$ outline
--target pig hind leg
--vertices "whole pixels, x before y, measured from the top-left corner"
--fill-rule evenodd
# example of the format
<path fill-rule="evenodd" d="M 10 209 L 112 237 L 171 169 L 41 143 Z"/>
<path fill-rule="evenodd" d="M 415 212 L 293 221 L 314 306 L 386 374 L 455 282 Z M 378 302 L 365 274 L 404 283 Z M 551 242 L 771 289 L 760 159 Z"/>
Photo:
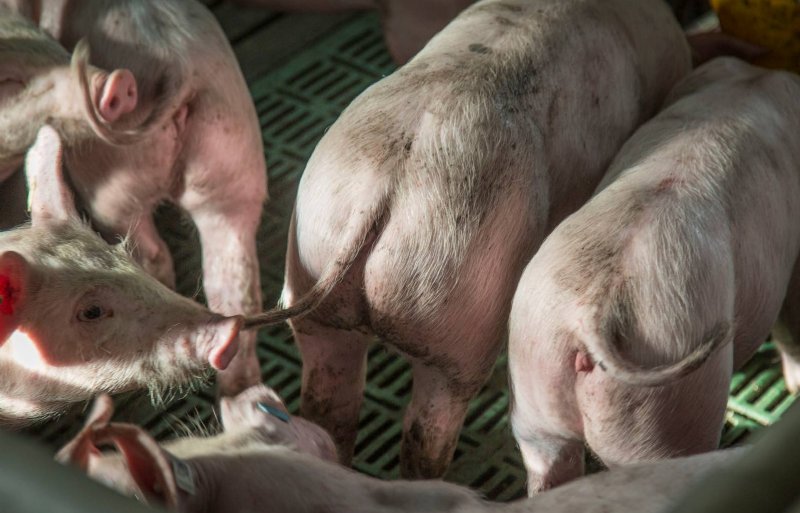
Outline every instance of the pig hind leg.
<path fill-rule="evenodd" d="M 729 344 L 716 352 L 698 369 L 684 378 L 666 386 L 652 387 L 640 387 L 624 384 L 595 369 L 585 380 L 578 395 L 583 419 L 585 437 L 588 444 L 607 466 L 614 466 L 696 454 L 713 450 L 718 447 L 724 421 L 733 364 L 733 347 Z"/>
<path fill-rule="evenodd" d="M 461 427 L 465 419 L 469 402 L 479 391 L 485 379 L 480 379 L 465 383 L 456 381 L 441 369 L 416 360 L 413 364 L 413 386 L 411 400 L 406 410 L 404 420 L 401 459 L 401 476 L 405 478 L 422 479 L 440 478 L 444 475 L 453 457 Z"/>
<path fill-rule="evenodd" d="M 301 415 L 327 430 L 336 443 L 339 460 L 343 465 L 349 466 L 353 457 L 358 428 L 358 420 L 364 392 L 366 373 L 366 357 L 370 336 L 362 332 L 326 326 L 308 317 L 291 321 L 296 343 L 302 356 L 302 382 Z"/>
<path fill-rule="evenodd" d="M 515 426 L 515 437 L 519 446 L 527 472 L 527 490 L 529 496 L 550 489 L 584 475 L 585 448 L 582 440 L 573 439 L 550 433 L 543 430 L 518 430 Z"/>
<path fill-rule="evenodd" d="M 778 346 L 781 356 L 784 378 L 788 389 L 795 394 L 800 389 L 800 259 L 795 264 L 778 321 L 772 331 L 773 338 Z"/>

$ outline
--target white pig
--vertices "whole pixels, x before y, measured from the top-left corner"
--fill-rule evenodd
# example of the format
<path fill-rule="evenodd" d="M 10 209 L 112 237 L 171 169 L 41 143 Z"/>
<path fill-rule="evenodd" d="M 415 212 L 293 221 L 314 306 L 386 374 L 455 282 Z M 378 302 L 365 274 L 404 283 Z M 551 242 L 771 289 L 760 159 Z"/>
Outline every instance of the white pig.
<path fill-rule="evenodd" d="M 93 52 L 92 64 L 102 67 L 126 67 L 136 79 L 137 107 L 121 117 L 115 127 L 135 129 L 159 121 L 142 139 L 126 145 L 114 145 L 97 139 L 66 146 L 65 159 L 70 178 L 94 223 L 107 238 L 128 236 L 138 261 L 164 284 L 174 285 L 174 272 L 170 252 L 154 226 L 152 212 L 161 201 L 172 201 L 189 213 L 197 228 L 202 246 L 204 288 L 210 309 L 227 315 L 256 313 L 261 310 L 259 270 L 255 236 L 267 194 L 266 171 L 260 127 L 249 91 L 226 37 L 207 8 L 194 0 L 55 0 L 47 2 L 4 0 L 12 8 L 31 11 L 40 26 L 71 50 L 85 37 Z M 240 353 L 220 379 L 221 393 L 230 395 L 260 381 L 260 370 L 255 352 L 255 333 L 242 334 Z"/>
<path fill-rule="evenodd" d="M 289 239 L 283 300 L 289 305 L 321 303 L 317 310 L 291 323 L 303 360 L 302 415 L 322 425 L 336 440 L 341 461 L 348 463 L 352 456 L 364 383 L 366 351 L 375 334 L 411 359 L 414 387 L 405 418 L 401 464 L 403 477 L 440 477 L 449 465 L 469 401 L 483 386 L 501 349 L 513 292 L 524 265 L 552 227 L 587 200 L 614 154 L 633 130 L 656 111 L 672 85 L 689 71 L 689 51 L 680 28 L 662 1 L 520 0 L 483 0 L 464 11 L 403 68 L 369 88 L 349 106 L 317 145 L 301 180 Z"/>
<path fill-rule="evenodd" d="M 216 315 L 202 306 L 170 290 L 143 271 L 126 251 L 126 245 L 110 246 L 82 222 L 74 206 L 73 197 L 62 176 L 60 139 L 53 127 L 43 126 L 27 158 L 26 169 L 31 196 L 31 224 L 0 234 L 0 424 L 7 426 L 22 424 L 61 412 L 71 403 L 86 400 L 101 391 L 113 392 L 146 387 L 158 389 L 188 382 L 211 366 L 223 370 L 234 356 L 241 318 Z"/>
<path fill-rule="evenodd" d="M 50 36 L 24 18 L 0 9 L 0 183 L 6 180 L 19 167 L 39 128 L 46 123 L 51 124 L 73 143 L 90 138 L 116 139 L 114 124 L 122 116 L 135 108 L 137 99 L 136 83 L 130 71 L 121 69 L 108 73 L 87 63 L 87 49 L 74 55 L 71 62 L 69 53 Z"/>
<path fill-rule="evenodd" d="M 800 275 L 795 270 L 800 244 L 797 222 L 800 217 L 800 104 L 800 77 L 790 73 L 766 71 L 729 57 L 702 65 L 670 94 L 667 108 L 633 135 L 617 156 L 593 199 L 552 232 L 523 272 L 510 315 L 509 361 L 513 392 L 512 425 L 528 470 L 529 494 L 551 487 L 583 474 L 584 442 L 609 466 L 713 450 L 719 442 L 732 372 L 748 359 L 767 336 L 784 302 L 784 314 L 793 335 L 800 335 Z M 795 389 L 800 374 L 796 346 L 781 346 L 789 386 Z"/>
<path fill-rule="evenodd" d="M 150 503 L 162 504 L 181 513 L 243 513 L 247 512 L 336 513 L 483 513 L 493 512 L 604 513 L 657 513 L 673 503 L 692 485 L 711 471 L 732 466 L 746 449 L 738 449 L 617 469 L 589 476 L 536 497 L 505 504 L 484 502 L 468 489 L 439 481 L 385 481 L 363 475 L 264 439 L 256 425 L 230 430 L 226 422 L 226 433 L 210 438 L 186 438 L 160 445 L 143 430 L 135 425 L 109 422 L 113 412 L 109 397 L 99 397 L 83 430 L 58 453 L 57 460 L 78 466 L 92 477 L 125 494 Z M 253 409 L 249 399 L 236 398 L 237 407 Z M 114 445 L 121 453 L 100 453 L 102 445 Z"/>
<path fill-rule="evenodd" d="M 224 433 L 206 438 L 185 438 L 167 443 L 162 447 L 143 430 L 135 425 L 109 422 L 114 411 L 107 395 L 99 397 L 82 431 L 56 455 L 58 461 L 76 465 L 94 478 L 124 493 L 148 502 L 162 503 L 172 510 L 188 513 L 236 513 L 270 511 L 300 513 L 325 512 L 372 513 L 414 511 L 456 512 L 480 503 L 475 494 L 464 488 L 439 482 L 423 483 L 386 482 L 364 476 L 322 459 L 318 452 L 299 450 L 290 438 L 277 439 L 270 434 L 274 419 L 268 414 L 258 410 L 249 389 L 244 395 L 224 399 L 223 414 Z M 309 428 L 317 430 L 312 436 L 324 435 L 330 451 L 334 450 L 332 440 L 317 426 L 307 423 L 295 433 L 299 437 L 309 436 Z M 244 409 L 251 420 L 244 425 L 234 425 L 224 416 Z M 98 447 L 111 443 L 120 450 L 120 454 L 101 454 Z M 291 417 L 288 423 L 295 423 L 303 419 Z"/>

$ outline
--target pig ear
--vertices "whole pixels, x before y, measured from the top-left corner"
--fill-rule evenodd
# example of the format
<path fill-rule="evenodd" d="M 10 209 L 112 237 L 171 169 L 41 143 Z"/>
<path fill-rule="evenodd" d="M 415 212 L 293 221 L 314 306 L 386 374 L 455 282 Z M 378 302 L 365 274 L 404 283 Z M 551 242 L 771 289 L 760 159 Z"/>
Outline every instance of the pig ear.
<path fill-rule="evenodd" d="M 29 198 L 28 198 L 33 226 L 53 221 L 67 221 L 71 219 L 78 220 L 79 216 L 75 207 L 73 195 L 66 182 L 63 174 L 62 157 L 62 143 L 59 135 L 51 126 L 45 125 L 39 131 L 35 142 L 28 152 L 26 159 L 26 174 L 28 182 Z"/>
<path fill-rule="evenodd" d="M 0 345 L 17 329 L 19 322 L 19 310 L 24 302 L 29 281 L 29 264 L 23 256 L 13 251 L 0 252 Z"/>
<path fill-rule="evenodd" d="M 131 424 L 112 424 L 104 429 L 104 441 L 113 443 L 120 451 L 125 459 L 132 478 L 148 501 L 155 499 L 174 511 L 178 506 L 177 484 L 170 456 L 164 451 L 152 437 L 139 427 Z"/>
<path fill-rule="evenodd" d="M 96 399 L 92 409 L 81 431 L 56 454 L 55 459 L 62 464 L 70 464 L 76 466 L 84 471 L 88 472 L 92 460 L 100 456 L 100 452 L 95 441 L 97 431 L 107 426 L 113 414 L 113 403 L 109 395 L 103 394 Z"/>

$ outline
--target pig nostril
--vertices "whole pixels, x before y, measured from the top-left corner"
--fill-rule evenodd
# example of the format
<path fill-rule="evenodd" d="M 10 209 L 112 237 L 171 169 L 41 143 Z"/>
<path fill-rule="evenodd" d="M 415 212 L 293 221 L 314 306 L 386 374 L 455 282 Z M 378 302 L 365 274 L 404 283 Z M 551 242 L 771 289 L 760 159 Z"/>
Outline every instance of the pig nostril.
<path fill-rule="evenodd" d="M 115 110 L 118 106 L 119 103 L 119 99 L 117 97 L 113 97 L 115 98 L 112 98 L 109 104 L 110 109 Z"/>

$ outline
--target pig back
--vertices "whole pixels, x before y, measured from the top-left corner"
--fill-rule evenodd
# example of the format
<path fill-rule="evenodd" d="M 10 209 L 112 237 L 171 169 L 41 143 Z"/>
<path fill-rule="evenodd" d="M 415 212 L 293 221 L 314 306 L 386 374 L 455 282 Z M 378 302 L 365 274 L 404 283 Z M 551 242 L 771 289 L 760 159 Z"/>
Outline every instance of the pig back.
<path fill-rule="evenodd" d="M 638 124 L 653 114 L 672 85 L 689 70 L 689 53 L 682 32 L 666 7 L 656 0 L 639 2 L 617 0 L 606 2 L 537 0 L 528 2 L 483 1 L 464 11 L 404 67 L 366 91 L 350 105 L 321 141 L 303 175 L 298 198 L 298 235 L 301 247 L 314 241 L 303 242 L 305 226 L 315 226 L 319 233 L 339 233 L 365 206 L 391 202 L 391 216 L 377 247 L 389 260 L 380 263 L 402 276 L 416 275 L 424 288 L 442 282 L 442 277 L 455 276 L 468 257 L 487 260 L 492 233 L 502 233 L 493 260 L 507 262 L 505 272 L 515 273 L 554 224 L 586 200 L 615 152 Z M 418 303 L 421 292 L 405 286 L 396 304 Z M 330 248 L 310 252 L 317 255 L 330 254 Z M 322 269 L 322 259 L 310 267 Z"/>

